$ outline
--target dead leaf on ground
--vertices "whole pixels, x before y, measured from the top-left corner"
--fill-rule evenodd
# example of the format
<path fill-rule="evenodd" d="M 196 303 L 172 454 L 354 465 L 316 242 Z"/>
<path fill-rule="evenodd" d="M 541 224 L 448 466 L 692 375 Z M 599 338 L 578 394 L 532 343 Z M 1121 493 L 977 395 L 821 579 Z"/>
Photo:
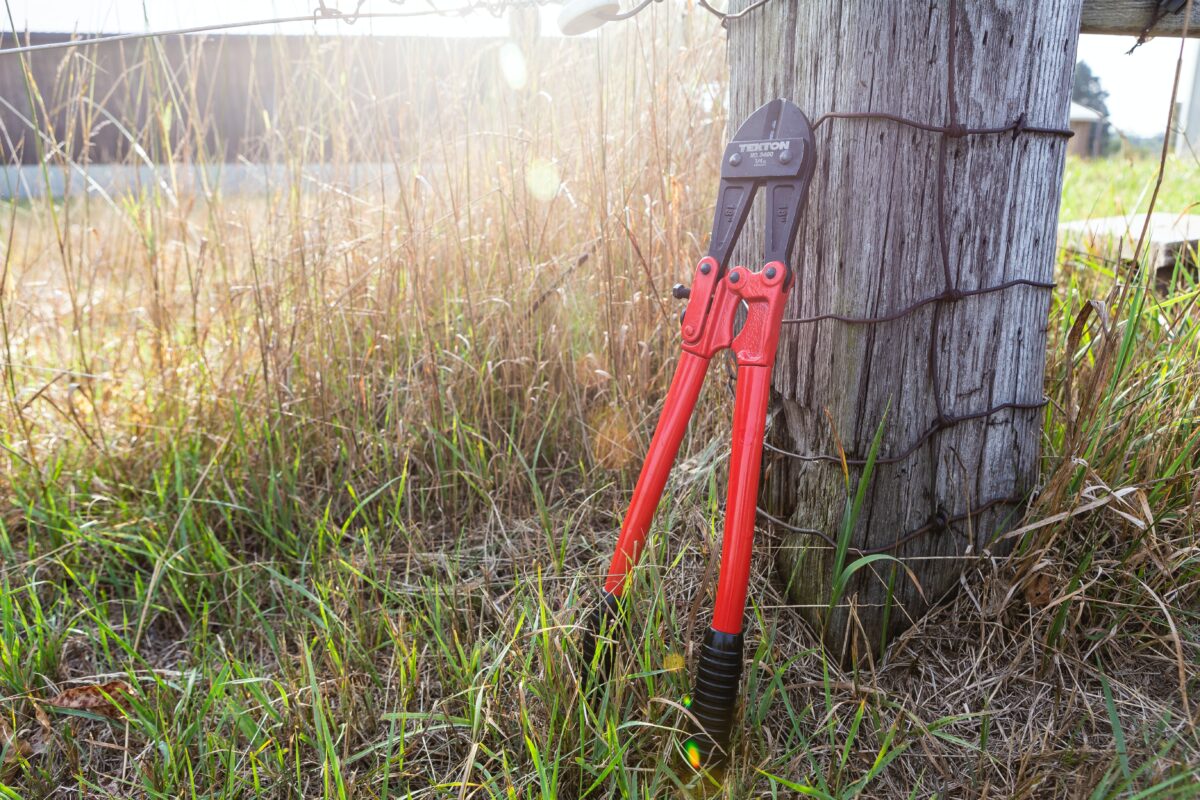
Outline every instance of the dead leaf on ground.
<path fill-rule="evenodd" d="M 20 760 L 29 758 L 33 753 L 33 748 L 24 740 L 15 734 L 4 717 L 0 717 L 0 766 L 0 780 L 6 780 L 11 770 L 15 768 Z"/>
<path fill-rule="evenodd" d="M 45 733 L 52 733 L 52 726 L 49 717 L 39 702 L 33 702 L 34 715 L 37 722 Z"/>
<path fill-rule="evenodd" d="M 1024 585 L 1024 595 L 1027 602 L 1032 608 L 1044 608 L 1052 601 L 1053 583 L 1051 576 L 1045 573 L 1037 573 L 1030 577 Z"/>
<path fill-rule="evenodd" d="M 42 701 L 47 705 L 64 709 L 86 711 L 113 718 L 121 716 L 123 711 L 122 700 L 127 696 L 133 694 L 133 688 L 122 679 L 101 684 L 88 685 L 67 689 L 53 698 Z"/>

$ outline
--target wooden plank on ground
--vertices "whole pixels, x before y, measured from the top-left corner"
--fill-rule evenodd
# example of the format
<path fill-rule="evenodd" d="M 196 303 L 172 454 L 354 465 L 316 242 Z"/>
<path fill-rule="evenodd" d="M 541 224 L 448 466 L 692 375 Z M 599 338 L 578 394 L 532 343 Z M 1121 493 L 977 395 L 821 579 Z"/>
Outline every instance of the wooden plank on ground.
<path fill-rule="evenodd" d="M 1058 232 L 1060 243 L 1069 250 L 1078 251 L 1110 260 L 1131 261 L 1145 223 L 1145 216 L 1140 214 L 1131 216 L 1118 216 L 1061 224 Z M 1185 268 L 1194 271 L 1197 265 L 1197 249 L 1200 245 L 1200 215 L 1159 212 L 1151 215 L 1145 246 L 1150 262 L 1160 274 L 1160 278 L 1167 277 L 1174 271 L 1177 262 L 1182 261 Z"/>
<path fill-rule="evenodd" d="M 1085 0 L 1082 7 L 1081 32 L 1090 34 L 1141 35 L 1159 12 L 1159 0 Z M 1182 33 L 1185 16 L 1183 12 L 1167 13 L 1151 30 L 1153 36 L 1178 36 Z M 1193 3 L 1188 33 L 1188 37 L 1200 37 L 1200 0 Z"/>

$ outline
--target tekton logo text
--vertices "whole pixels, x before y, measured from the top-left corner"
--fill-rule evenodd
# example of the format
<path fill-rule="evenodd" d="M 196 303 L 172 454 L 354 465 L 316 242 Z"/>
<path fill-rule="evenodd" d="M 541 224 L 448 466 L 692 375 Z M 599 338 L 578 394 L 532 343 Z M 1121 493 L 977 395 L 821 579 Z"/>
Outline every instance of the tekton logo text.
<path fill-rule="evenodd" d="M 770 141 L 739 144 L 739 149 L 741 153 L 750 154 L 760 154 L 769 152 L 786 151 L 790 149 L 790 140 L 778 140 L 776 141 Z"/>

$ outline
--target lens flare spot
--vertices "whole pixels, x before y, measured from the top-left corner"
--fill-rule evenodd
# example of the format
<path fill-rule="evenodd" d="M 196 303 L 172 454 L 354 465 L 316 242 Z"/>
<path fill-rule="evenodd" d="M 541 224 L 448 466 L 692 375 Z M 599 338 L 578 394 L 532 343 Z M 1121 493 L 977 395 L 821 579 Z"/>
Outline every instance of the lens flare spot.
<path fill-rule="evenodd" d="M 547 202 L 555 197 L 560 187 L 561 180 L 557 166 L 551 161 L 540 158 L 535 158 L 529 164 L 526 171 L 526 185 L 533 197 L 540 201 Z"/>
<path fill-rule="evenodd" d="M 686 754 L 689 765 L 694 769 L 700 769 L 702 761 L 700 750 L 697 742 L 693 739 L 689 739 L 684 745 L 684 750 Z"/>
<path fill-rule="evenodd" d="M 638 456 L 638 447 L 633 431 L 637 425 L 623 406 L 602 409 L 589 415 L 589 420 L 594 433 L 592 437 L 592 452 L 597 464 L 606 469 L 619 470 L 631 464 Z"/>
<path fill-rule="evenodd" d="M 498 52 L 499 65 L 502 77 L 509 88 L 519 91 L 525 88 L 528 82 L 528 72 L 526 60 L 519 46 L 512 42 L 507 42 L 501 46 Z"/>

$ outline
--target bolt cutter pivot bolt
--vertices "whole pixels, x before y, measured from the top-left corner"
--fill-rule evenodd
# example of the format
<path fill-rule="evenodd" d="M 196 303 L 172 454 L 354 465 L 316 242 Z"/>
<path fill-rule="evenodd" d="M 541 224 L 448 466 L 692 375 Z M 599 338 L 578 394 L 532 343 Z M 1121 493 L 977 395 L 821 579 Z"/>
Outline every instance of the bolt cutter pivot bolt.
<path fill-rule="evenodd" d="M 676 299 L 686 299 L 690 296 L 691 292 L 690 288 L 683 284 L 677 283 L 672 288 L 672 296 Z"/>
<path fill-rule="evenodd" d="M 702 649 L 690 711 L 699 726 L 684 747 L 694 768 L 713 768 L 726 757 L 735 723 L 743 658 L 742 638 L 767 407 L 783 312 L 792 283 L 791 255 L 816 161 L 812 127 L 796 105 L 781 99 L 768 102 L 745 121 L 726 149 L 708 254 L 698 263 L 692 287 L 677 285 L 671 294 L 688 302 L 681 319 L 682 352 L 624 521 L 605 584 L 601 606 L 587 619 L 581 647 L 587 667 L 607 668 L 605 650 L 598 650 L 598 633 L 615 614 L 615 600 L 625 592 L 631 570 L 641 556 L 650 527 L 713 356 L 730 348 L 737 363 L 737 386 L 734 407 L 722 554 L 713 619 Z M 728 272 L 730 258 L 758 193 L 765 201 L 765 254 L 760 271 L 740 265 Z M 739 309 L 745 309 L 743 322 L 735 333 Z"/>

